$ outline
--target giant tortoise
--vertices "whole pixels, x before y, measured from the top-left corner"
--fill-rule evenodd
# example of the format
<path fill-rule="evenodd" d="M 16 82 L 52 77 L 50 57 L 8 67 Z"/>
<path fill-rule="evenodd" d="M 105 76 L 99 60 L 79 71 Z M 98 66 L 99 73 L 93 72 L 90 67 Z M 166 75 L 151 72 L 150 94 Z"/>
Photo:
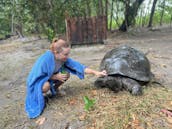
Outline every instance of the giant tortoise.
<path fill-rule="evenodd" d="M 120 46 L 119 48 L 115 48 L 110 51 L 106 53 L 100 64 L 100 70 L 106 70 L 108 75 L 108 76 L 97 78 L 97 80 L 95 82 L 95 86 L 100 87 L 105 87 L 109 88 L 115 92 L 117 92 L 123 89 L 127 90 L 128 91 L 133 95 L 141 95 L 143 91 L 142 90 L 142 85 L 144 85 L 150 81 L 153 75 L 151 72 L 150 65 L 148 58 L 145 55 L 145 54 L 131 47 L 124 45 L 126 46 Z"/>

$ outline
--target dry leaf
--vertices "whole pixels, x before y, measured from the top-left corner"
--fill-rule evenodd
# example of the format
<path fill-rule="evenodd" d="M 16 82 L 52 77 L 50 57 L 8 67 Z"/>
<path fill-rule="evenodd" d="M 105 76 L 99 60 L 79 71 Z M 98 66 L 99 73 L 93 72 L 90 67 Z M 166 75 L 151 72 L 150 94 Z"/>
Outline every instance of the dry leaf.
<path fill-rule="evenodd" d="M 140 122 L 137 118 L 135 114 L 132 115 L 133 120 L 131 124 L 133 128 L 138 129 L 140 128 Z"/>
<path fill-rule="evenodd" d="M 136 118 L 135 114 L 132 114 L 133 121 L 134 120 L 136 120 Z"/>
<path fill-rule="evenodd" d="M 95 96 L 97 95 L 97 91 L 96 90 L 92 90 L 91 93 L 94 97 Z"/>
<path fill-rule="evenodd" d="M 41 125 L 45 122 L 46 118 L 45 117 L 41 117 L 43 118 L 40 118 L 35 122 L 36 124 Z"/>
<path fill-rule="evenodd" d="M 134 129 L 145 129 L 143 127 L 139 126 Z"/>
<path fill-rule="evenodd" d="M 58 115 L 63 116 L 64 114 L 60 112 L 58 112 Z"/>
<path fill-rule="evenodd" d="M 140 124 L 139 120 L 135 119 L 137 120 L 132 121 L 132 127 L 136 127 L 135 128 L 140 125 Z"/>
<path fill-rule="evenodd" d="M 80 115 L 79 118 L 80 121 L 84 121 L 86 118 L 86 113 L 84 113 Z"/>
<path fill-rule="evenodd" d="M 123 125 L 124 127 L 124 129 L 131 129 L 131 122 L 127 123 L 129 124 Z"/>
<path fill-rule="evenodd" d="M 71 105 L 75 105 L 77 102 L 78 101 L 74 98 L 70 100 L 69 103 Z"/>
<path fill-rule="evenodd" d="M 104 107 L 107 106 L 107 103 L 103 102 L 99 104 L 101 105 L 100 106 Z"/>
<path fill-rule="evenodd" d="M 114 103 L 118 102 L 118 99 L 114 98 L 112 100 L 113 104 Z"/>
<path fill-rule="evenodd" d="M 172 124 L 172 117 L 166 117 L 166 118 L 168 122 L 168 123 Z"/>
<path fill-rule="evenodd" d="M 166 64 L 161 64 L 161 68 L 166 68 L 167 67 Z"/>
<path fill-rule="evenodd" d="M 9 98 L 12 96 L 10 94 L 6 94 L 6 98 L 10 99 Z"/>
<path fill-rule="evenodd" d="M 92 127 L 96 127 L 96 120 L 93 120 Z"/>
<path fill-rule="evenodd" d="M 95 127 L 90 127 L 87 129 L 95 129 Z"/>
<path fill-rule="evenodd" d="M 101 97 L 106 97 L 104 93 L 103 94 L 102 92 Z"/>

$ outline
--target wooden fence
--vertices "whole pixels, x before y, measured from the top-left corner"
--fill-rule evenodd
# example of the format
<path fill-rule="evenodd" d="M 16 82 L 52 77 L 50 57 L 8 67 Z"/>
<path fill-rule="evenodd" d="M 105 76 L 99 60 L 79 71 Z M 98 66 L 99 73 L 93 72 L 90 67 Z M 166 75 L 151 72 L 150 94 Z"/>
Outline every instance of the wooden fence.
<path fill-rule="evenodd" d="M 101 16 L 97 17 L 93 17 L 85 18 L 81 17 L 75 18 L 67 18 L 66 20 L 67 38 L 71 45 L 80 44 L 90 44 L 99 43 L 103 43 L 103 40 L 106 39 L 107 35 L 106 22 L 106 16 Z"/>

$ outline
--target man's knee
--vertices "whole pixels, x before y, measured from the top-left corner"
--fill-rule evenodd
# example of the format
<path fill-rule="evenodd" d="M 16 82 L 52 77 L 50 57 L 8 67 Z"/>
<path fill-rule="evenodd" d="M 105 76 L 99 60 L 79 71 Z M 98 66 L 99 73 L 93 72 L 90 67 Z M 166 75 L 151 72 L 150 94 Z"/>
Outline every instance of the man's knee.
<path fill-rule="evenodd" d="M 49 91 L 50 89 L 50 83 L 49 82 L 45 82 L 42 89 L 43 93 L 45 93 Z"/>

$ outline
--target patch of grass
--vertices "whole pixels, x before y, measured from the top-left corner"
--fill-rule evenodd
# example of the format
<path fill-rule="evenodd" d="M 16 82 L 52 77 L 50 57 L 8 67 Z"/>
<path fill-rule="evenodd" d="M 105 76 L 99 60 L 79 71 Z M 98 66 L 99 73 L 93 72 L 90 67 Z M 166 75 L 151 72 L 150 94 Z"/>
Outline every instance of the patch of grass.
<path fill-rule="evenodd" d="M 163 114 L 159 113 L 162 108 L 167 108 L 167 107 L 172 109 L 172 91 L 168 89 L 161 87 L 151 86 L 149 87 L 144 88 L 144 95 L 140 96 L 133 96 L 127 92 L 123 91 L 118 93 L 113 93 L 112 95 L 112 92 L 107 90 L 103 93 L 105 94 L 102 98 L 102 91 L 103 90 L 99 91 L 99 97 L 95 99 L 97 100 L 97 101 L 95 110 L 89 113 L 88 118 L 89 121 L 94 121 L 95 117 L 97 119 L 96 123 L 97 121 L 96 128 L 118 129 L 129 128 L 146 128 L 150 129 L 155 128 L 157 129 L 166 128 L 166 129 L 171 128 L 170 125 Z M 159 125 L 155 124 L 158 119 L 160 119 L 164 122 L 159 124 Z M 96 115 L 98 115 L 101 117 L 96 117 Z"/>

